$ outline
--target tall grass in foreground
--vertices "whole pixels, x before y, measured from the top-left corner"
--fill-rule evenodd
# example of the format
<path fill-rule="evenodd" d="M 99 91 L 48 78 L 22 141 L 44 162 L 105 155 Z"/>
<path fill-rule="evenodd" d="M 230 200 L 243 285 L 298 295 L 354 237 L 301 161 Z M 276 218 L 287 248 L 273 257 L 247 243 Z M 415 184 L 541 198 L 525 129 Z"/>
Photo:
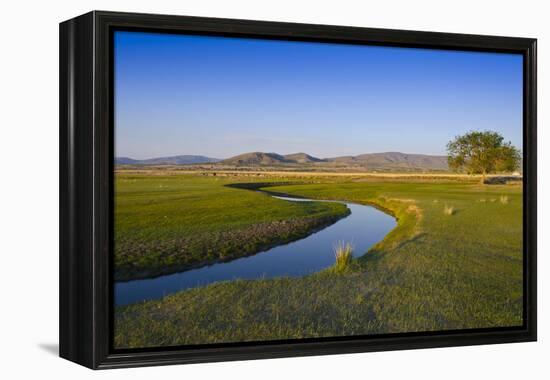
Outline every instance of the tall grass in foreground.
<path fill-rule="evenodd" d="M 453 206 L 451 206 L 445 205 L 444 208 L 444 214 L 447 215 L 453 215 L 455 212 L 455 210 Z"/>
<path fill-rule="evenodd" d="M 335 260 L 335 264 L 334 269 L 338 272 L 343 272 L 347 270 L 352 262 L 352 258 L 353 246 L 350 242 L 339 241 L 334 245 Z"/>

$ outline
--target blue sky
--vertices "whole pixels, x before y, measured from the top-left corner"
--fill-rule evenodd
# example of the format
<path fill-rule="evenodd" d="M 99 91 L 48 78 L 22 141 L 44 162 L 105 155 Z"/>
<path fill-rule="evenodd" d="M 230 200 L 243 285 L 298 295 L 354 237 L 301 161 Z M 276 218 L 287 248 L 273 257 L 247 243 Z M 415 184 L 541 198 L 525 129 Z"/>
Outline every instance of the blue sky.
<path fill-rule="evenodd" d="M 499 132 L 520 149 L 522 145 L 522 56 L 511 54 L 348 45 L 219 37 L 178 35 L 118 31 L 115 35 L 115 155 L 136 158 L 145 158 L 185 154 L 199 154 L 222 159 L 251 150 L 282 153 L 304 152 L 320 157 L 329 157 L 376 152 L 397 151 L 408 153 L 445 154 L 445 145 L 453 137 L 471 130 L 491 130 Z"/>

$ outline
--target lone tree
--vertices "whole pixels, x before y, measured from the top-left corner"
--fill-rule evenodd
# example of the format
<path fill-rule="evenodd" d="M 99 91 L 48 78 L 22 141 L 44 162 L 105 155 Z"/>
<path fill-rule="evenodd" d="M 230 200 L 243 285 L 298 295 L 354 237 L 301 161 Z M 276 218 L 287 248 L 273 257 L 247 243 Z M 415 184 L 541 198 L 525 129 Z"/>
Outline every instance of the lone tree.
<path fill-rule="evenodd" d="M 482 174 L 484 179 L 488 173 L 505 172 L 512 172 L 518 168 L 521 158 L 519 150 L 512 145 L 511 142 L 504 142 L 504 138 L 498 132 L 486 131 L 483 132 L 473 131 L 461 136 L 458 136 L 447 144 L 448 158 L 448 163 L 450 168 L 456 171 L 465 171 L 470 174 Z"/>

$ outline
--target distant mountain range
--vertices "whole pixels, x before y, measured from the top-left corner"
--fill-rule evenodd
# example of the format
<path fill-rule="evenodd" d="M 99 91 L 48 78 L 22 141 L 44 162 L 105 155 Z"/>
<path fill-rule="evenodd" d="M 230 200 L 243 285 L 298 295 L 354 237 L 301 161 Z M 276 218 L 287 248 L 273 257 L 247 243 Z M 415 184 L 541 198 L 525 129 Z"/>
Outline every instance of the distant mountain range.
<path fill-rule="evenodd" d="M 441 156 L 417 154 L 408 154 L 397 152 L 373 153 L 365 154 L 354 156 L 344 156 L 321 159 L 304 153 L 298 153 L 285 155 L 281 155 L 276 153 L 252 152 L 243 154 L 221 161 L 222 164 L 242 166 L 262 166 L 306 164 L 311 165 L 333 167 L 360 167 L 364 169 L 375 170 L 397 170 L 401 169 L 412 170 L 448 170 L 447 156 Z"/>
<path fill-rule="evenodd" d="M 275 153 L 253 152 L 235 156 L 222 161 L 223 164 L 234 165 L 243 165 L 247 166 L 264 165 L 298 164 L 304 164 L 318 162 L 323 162 L 324 160 L 314 157 L 304 153 L 298 153 L 286 155 L 282 155 Z"/>
<path fill-rule="evenodd" d="M 204 156 L 196 155 L 179 155 L 177 156 L 163 157 L 139 160 L 134 159 L 126 157 L 119 157 L 115 158 L 115 163 L 119 165 L 175 165 L 192 164 L 209 163 L 213 163 L 221 161 L 220 159 L 212 158 Z"/>
<path fill-rule="evenodd" d="M 416 154 L 409 154 L 397 152 L 386 152 L 382 153 L 372 153 L 353 156 L 345 156 L 326 159 L 329 161 L 338 164 L 366 167 L 370 169 L 398 169 L 421 170 L 448 170 L 448 165 L 447 156 Z"/>
<path fill-rule="evenodd" d="M 138 160 L 125 157 L 116 157 L 116 164 L 125 165 L 175 165 L 217 163 L 224 165 L 252 167 L 259 166 L 297 166 L 301 165 L 318 167 L 335 168 L 359 168 L 365 170 L 404 170 L 408 171 L 429 170 L 448 170 L 447 156 L 443 156 L 416 154 L 408 154 L 397 152 L 371 153 L 354 156 L 344 156 L 328 158 L 318 158 L 305 153 L 298 153 L 283 155 L 275 153 L 255 152 L 241 154 L 224 160 L 202 156 L 185 155 Z"/>

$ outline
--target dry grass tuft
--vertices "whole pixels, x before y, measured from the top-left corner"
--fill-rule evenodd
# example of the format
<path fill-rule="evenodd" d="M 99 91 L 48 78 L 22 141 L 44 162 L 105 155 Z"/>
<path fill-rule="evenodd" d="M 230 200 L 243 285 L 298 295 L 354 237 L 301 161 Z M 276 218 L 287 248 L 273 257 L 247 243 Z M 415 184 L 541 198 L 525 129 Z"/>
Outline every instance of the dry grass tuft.
<path fill-rule="evenodd" d="M 337 272 L 342 272 L 346 271 L 349 267 L 351 263 L 352 259 L 353 246 L 350 242 L 339 241 L 334 245 L 335 261 L 335 265 L 334 267 Z"/>
<path fill-rule="evenodd" d="M 504 204 L 508 204 L 509 202 L 509 197 L 505 195 L 501 195 L 500 198 L 500 203 Z"/>
<path fill-rule="evenodd" d="M 445 205 L 444 208 L 444 214 L 447 215 L 453 215 L 455 212 L 455 210 L 453 206 L 451 206 Z"/>
<path fill-rule="evenodd" d="M 414 205 L 409 205 L 407 208 L 407 212 L 414 214 L 415 214 L 418 219 L 421 219 L 422 217 L 422 212 L 420 208 L 418 206 Z"/>

